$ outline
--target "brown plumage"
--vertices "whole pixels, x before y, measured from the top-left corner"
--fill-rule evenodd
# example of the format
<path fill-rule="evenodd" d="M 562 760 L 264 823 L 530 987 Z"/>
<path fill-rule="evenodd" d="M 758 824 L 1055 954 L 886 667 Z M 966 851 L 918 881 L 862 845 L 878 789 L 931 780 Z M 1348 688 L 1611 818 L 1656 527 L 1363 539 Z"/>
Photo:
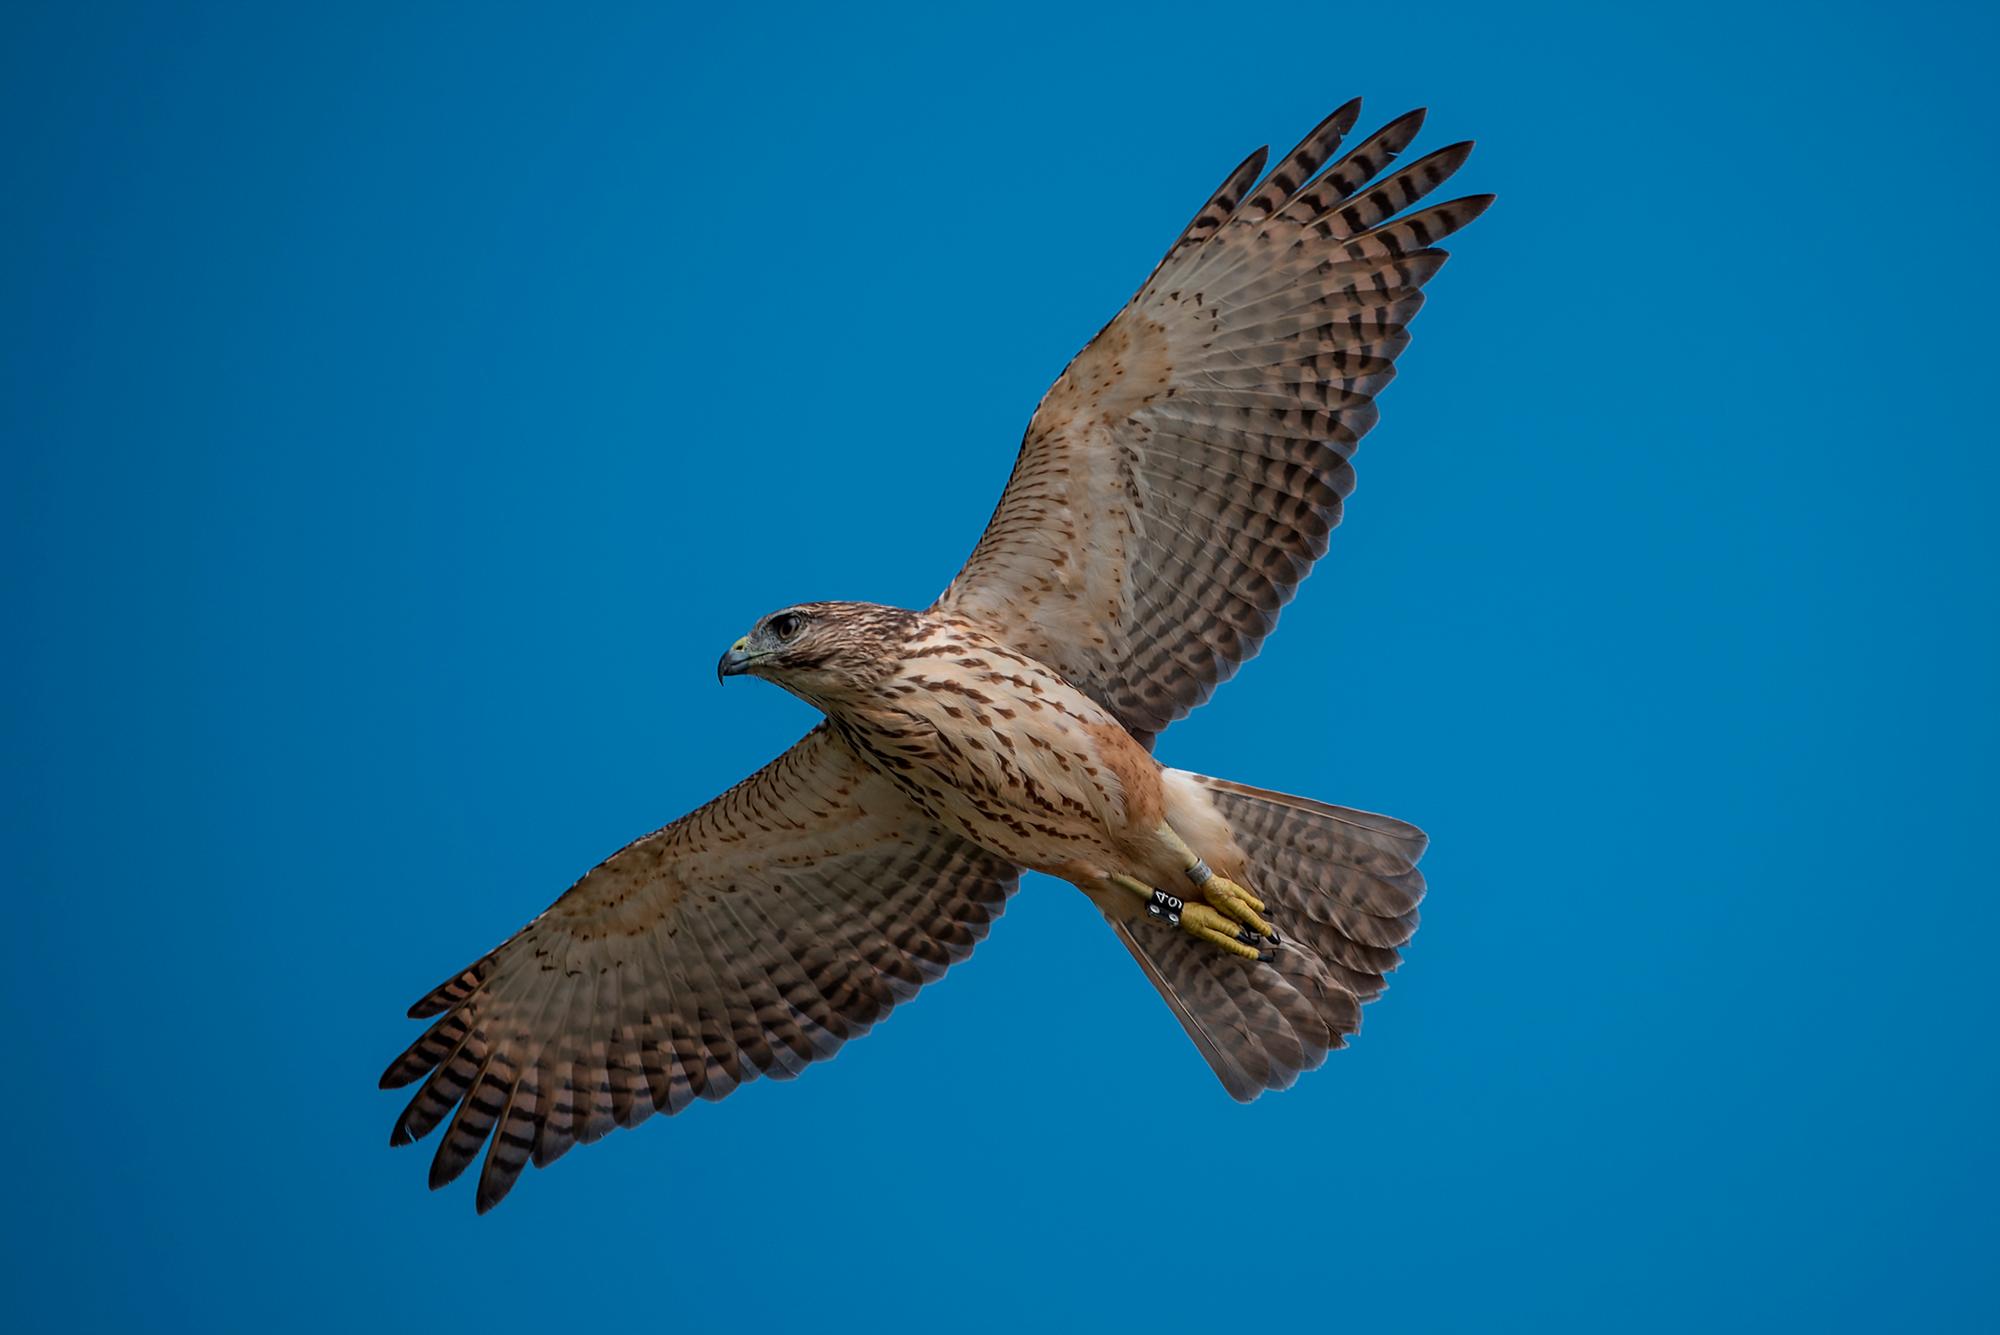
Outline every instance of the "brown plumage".
<path fill-rule="evenodd" d="M 434 1023 L 382 1076 L 383 1086 L 419 1085 L 391 1138 L 400 1145 L 442 1127 L 431 1184 L 452 1180 L 486 1149 L 476 1200 L 482 1212 L 506 1194 L 524 1167 L 698 1097 L 716 1099 L 762 1074 L 785 1079 L 834 1051 L 972 950 L 1027 868 L 1071 880 L 1096 902 L 1235 1098 L 1287 1085 L 1350 1035 L 1416 926 L 1424 835 L 1402 822 L 1161 767 L 1152 742 L 1256 651 L 1337 524 L 1354 479 L 1349 461 L 1443 253 L 1434 243 L 1481 213 L 1489 196 L 1408 210 L 1466 160 L 1459 144 L 1380 176 L 1415 135 L 1422 115 L 1402 116 L 1336 160 L 1360 108 L 1348 103 L 1258 183 L 1262 151 L 1233 171 L 1127 306 L 1068 367 L 1039 405 L 996 513 L 965 567 L 932 608 L 919 612 L 854 603 L 804 603 L 767 616 L 726 654 L 718 672 L 762 675 L 824 711 L 827 720 L 779 759 L 711 803 L 608 858 L 514 937 L 425 996 L 410 1012 Z M 1275 941 L 1240 907 L 1227 937 L 1198 935 L 1199 898 L 1223 907 L 1232 882 L 1261 898 Z M 1181 930 L 1148 914 L 1147 888 L 1189 899 Z"/>

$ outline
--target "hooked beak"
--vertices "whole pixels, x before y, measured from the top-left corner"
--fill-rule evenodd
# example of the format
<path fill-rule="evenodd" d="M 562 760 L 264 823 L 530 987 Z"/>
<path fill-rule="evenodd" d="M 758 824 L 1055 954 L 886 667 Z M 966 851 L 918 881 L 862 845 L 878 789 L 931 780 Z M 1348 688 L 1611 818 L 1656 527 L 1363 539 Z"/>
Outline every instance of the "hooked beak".
<path fill-rule="evenodd" d="M 735 642 L 720 658 L 717 668 L 718 684 L 728 676 L 745 674 L 749 670 L 754 657 L 747 652 L 747 636 Z"/>

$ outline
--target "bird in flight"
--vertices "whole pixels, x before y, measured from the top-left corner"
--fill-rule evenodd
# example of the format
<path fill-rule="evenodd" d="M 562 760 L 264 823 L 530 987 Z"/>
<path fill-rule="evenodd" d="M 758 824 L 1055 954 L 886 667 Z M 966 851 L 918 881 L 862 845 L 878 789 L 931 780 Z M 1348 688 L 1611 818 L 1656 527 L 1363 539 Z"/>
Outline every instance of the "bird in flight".
<path fill-rule="evenodd" d="M 1161 766 L 1154 740 L 1255 653 L 1340 520 L 1358 439 L 1372 427 L 1426 284 L 1447 258 L 1435 244 L 1485 211 L 1488 194 L 1414 207 L 1464 163 L 1472 145 L 1453 144 L 1382 175 L 1419 131 L 1421 111 L 1398 117 L 1336 158 L 1361 109 L 1357 99 L 1333 113 L 1263 179 L 1264 149 L 1231 171 L 1131 300 L 1064 370 L 1037 407 L 996 510 L 964 567 L 932 606 L 919 611 L 855 602 L 804 602 L 765 615 L 721 657 L 718 674 L 763 677 L 820 709 L 826 717 L 785 753 L 717 799 L 608 857 L 515 935 L 422 997 L 408 1013 L 433 1022 L 380 1077 L 383 1088 L 418 1085 L 390 1136 L 400 1146 L 444 1127 L 429 1172 L 433 1189 L 454 1180 L 486 1149 L 474 1203 L 483 1214 L 509 1192 L 524 1168 L 699 1098 L 716 1100 L 761 1075 L 786 1080 L 866 1030 L 974 949 L 1027 869 L 1065 879 L 1089 896 L 1235 1099 L 1287 1086 L 1352 1034 L 1416 928 L 1425 834 L 1402 821 Z"/>

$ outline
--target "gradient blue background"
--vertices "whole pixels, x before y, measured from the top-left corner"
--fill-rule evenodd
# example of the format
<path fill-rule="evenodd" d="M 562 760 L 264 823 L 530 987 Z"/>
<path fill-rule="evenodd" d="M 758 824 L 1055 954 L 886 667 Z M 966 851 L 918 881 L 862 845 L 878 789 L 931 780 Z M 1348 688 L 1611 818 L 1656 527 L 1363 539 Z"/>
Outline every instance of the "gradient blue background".
<path fill-rule="evenodd" d="M 1071 1328 L 1376 1330 L 1994 1328 L 1995 620 L 1992 7 L 1459 5 L 1100 10 L 1068 3 L 961 15 L 597 8 L 588 19 L 483 7 L 8 6 L 1 31 L 6 623 L 6 1325 L 194 1330 Z M 1428 103 L 1427 147 L 1480 137 L 1462 187 L 1502 194 L 1434 286 L 1335 546 L 1261 659 L 1162 746 L 1171 763 L 1407 816 L 1434 834 L 1425 930 L 1356 1046 L 1286 1095 L 1234 1106 L 1079 895 L 1032 881 L 978 957 L 830 1066 L 580 1151 L 477 1220 L 468 1187 L 425 1193 L 426 1148 L 390 1153 L 378 1069 L 417 1032 L 403 1006 L 536 912 L 594 859 L 734 782 L 807 726 L 806 708 L 766 686 L 715 687 L 714 656 L 761 611 L 809 595 L 924 603 L 985 520 L 1033 402 L 1247 148 L 1289 142 L 1357 91 L 1371 123 Z"/>

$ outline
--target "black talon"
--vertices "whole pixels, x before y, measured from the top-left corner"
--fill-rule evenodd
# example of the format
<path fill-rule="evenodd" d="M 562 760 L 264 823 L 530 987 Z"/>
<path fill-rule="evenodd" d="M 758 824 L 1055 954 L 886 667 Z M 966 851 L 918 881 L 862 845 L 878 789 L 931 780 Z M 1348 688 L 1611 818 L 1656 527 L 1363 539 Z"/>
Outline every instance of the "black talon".
<path fill-rule="evenodd" d="M 1274 926 L 1269 933 L 1268 938 L 1273 945 L 1282 944 L 1282 939 Z"/>
<path fill-rule="evenodd" d="M 1262 951 L 1257 957 L 1259 963 L 1271 963 L 1275 961 L 1275 953 L 1270 951 Z"/>

